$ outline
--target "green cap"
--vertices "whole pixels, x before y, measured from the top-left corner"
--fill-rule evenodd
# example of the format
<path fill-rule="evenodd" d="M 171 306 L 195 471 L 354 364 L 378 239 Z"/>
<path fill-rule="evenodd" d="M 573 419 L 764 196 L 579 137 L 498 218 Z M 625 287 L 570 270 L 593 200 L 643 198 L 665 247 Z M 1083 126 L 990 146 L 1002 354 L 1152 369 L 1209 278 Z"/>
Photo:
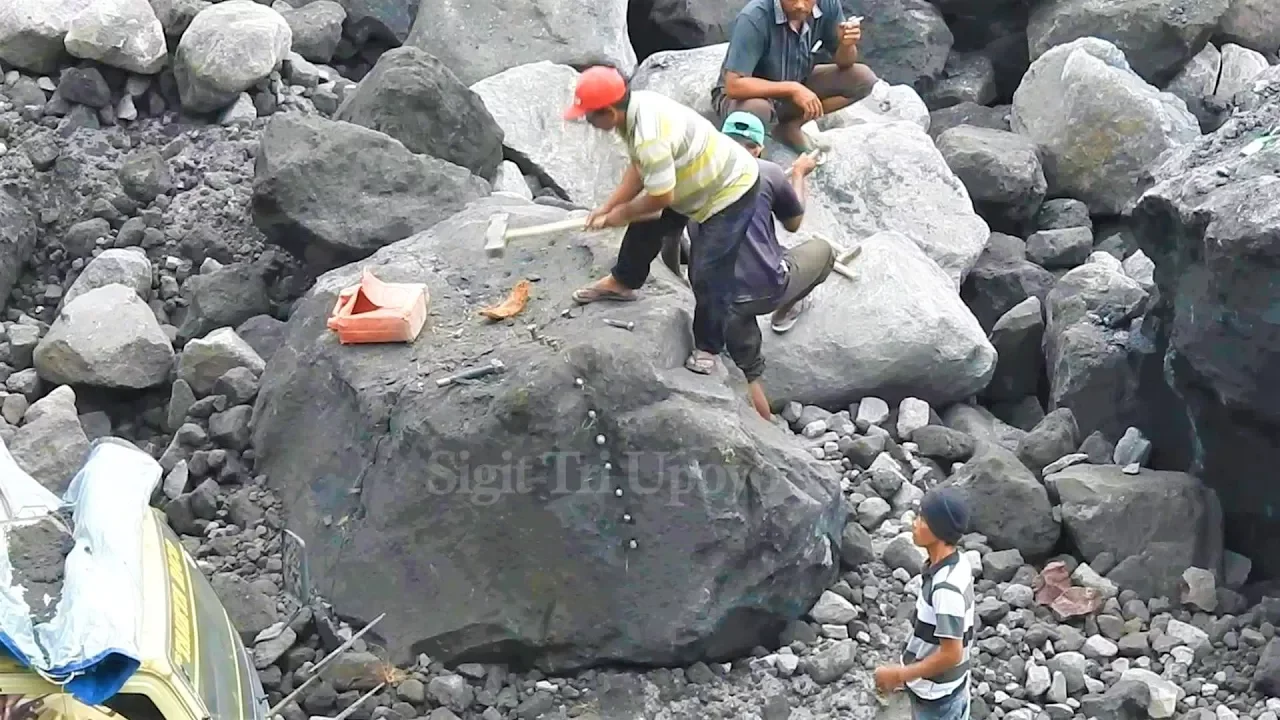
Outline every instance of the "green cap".
<path fill-rule="evenodd" d="M 763 147 L 765 138 L 765 131 L 762 123 L 756 115 L 743 111 L 737 111 L 727 116 L 721 132 L 728 135 L 735 135 L 743 137 L 751 141 L 757 145 Z"/>

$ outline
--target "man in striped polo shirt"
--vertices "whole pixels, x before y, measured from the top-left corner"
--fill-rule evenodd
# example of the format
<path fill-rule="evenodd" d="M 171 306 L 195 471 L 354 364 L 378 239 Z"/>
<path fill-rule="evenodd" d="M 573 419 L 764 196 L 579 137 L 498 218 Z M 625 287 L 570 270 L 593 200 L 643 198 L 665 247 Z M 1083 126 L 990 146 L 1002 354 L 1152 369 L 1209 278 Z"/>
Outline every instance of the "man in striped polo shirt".
<path fill-rule="evenodd" d="M 721 134 L 713 124 L 693 110 L 656 92 L 632 91 L 615 68 L 593 66 L 580 75 L 573 105 L 564 113 L 567 119 L 583 118 L 599 130 L 619 132 L 632 160 L 615 192 L 587 217 L 588 228 L 627 227 L 612 273 L 574 293 L 574 300 L 583 304 L 603 300 L 634 301 L 666 239 L 677 239 L 687 226 L 690 234 L 690 278 L 695 298 L 693 329 L 695 349 L 685 364 L 692 371 L 708 375 L 725 347 L 725 327 L 736 289 L 735 263 L 753 215 L 760 180 L 757 161 L 734 140 Z"/>
<path fill-rule="evenodd" d="M 922 587 L 916 603 L 914 628 L 902 655 L 902 665 L 888 665 L 877 668 L 874 675 L 878 689 L 887 692 L 906 687 L 912 702 L 913 714 L 917 720 L 968 720 L 970 713 L 969 693 L 970 661 L 975 626 L 974 613 L 973 570 L 957 545 L 968 526 L 969 514 L 965 499 L 953 488 L 934 488 L 924 496 L 912 530 L 914 543 L 926 550 L 929 562 L 922 574 Z"/>

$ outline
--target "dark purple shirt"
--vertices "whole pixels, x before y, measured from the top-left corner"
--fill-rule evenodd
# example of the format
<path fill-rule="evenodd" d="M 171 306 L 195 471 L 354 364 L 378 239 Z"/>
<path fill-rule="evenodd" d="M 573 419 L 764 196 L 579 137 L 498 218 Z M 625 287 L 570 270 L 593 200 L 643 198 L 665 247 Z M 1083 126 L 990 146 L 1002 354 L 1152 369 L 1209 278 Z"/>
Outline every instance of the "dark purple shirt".
<path fill-rule="evenodd" d="M 735 302 L 746 302 L 777 297 L 785 287 L 787 275 L 784 251 L 776 236 L 775 219 L 787 220 L 801 216 L 804 211 L 803 205 L 790 183 L 786 172 L 779 165 L 759 158 L 760 184 L 757 204 L 736 263 L 735 272 L 738 289 L 735 295 Z"/>

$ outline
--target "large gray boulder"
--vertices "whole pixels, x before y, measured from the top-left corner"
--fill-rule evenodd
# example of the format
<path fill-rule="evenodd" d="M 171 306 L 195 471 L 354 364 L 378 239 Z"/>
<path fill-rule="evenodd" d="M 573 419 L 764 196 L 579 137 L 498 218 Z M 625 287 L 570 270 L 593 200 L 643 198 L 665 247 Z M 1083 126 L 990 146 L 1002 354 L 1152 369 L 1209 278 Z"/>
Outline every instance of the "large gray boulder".
<path fill-rule="evenodd" d="M 1073 411 L 1082 437 L 1101 429 L 1108 437 L 1120 438 L 1137 410 L 1138 375 L 1135 362 L 1131 361 L 1139 334 L 1135 329 L 1149 305 L 1149 293 L 1114 261 L 1110 263 L 1093 261 L 1067 272 L 1048 294 L 1045 303 L 1046 325 L 1044 345 L 1050 389 L 1050 409 L 1065 407 Z"/>
<path fill-rule="evenodd" d="M 441 0 L 431 4 L 431 11 L 420 14 L 404 44 L 427 50 L 444 62 L 464 84 L 470 85 L 514 67 L 542 61 L 578 67 L 604 63 L 613 65 L 627 75 L 635 69 L 637 59 L 628 36 L 627 19 L 627 0 L 605 0 L 586 4 L 569 0 Z"/>
<path fill-rule="evenodd" d="M 765 374 L 762 379 L 770 397 L 838 410 L 868 394 L 894 401 L 909 395 L 936 405 L 945 405 L 974 394 L 986 386 L 994 370 L 996 355 L 980 325 L 959 297 L 951 280 L 910 238 L 892 231 L 878 233 L 862 241 L 862 253 L 853 263 L 853 279 L 834 273 L 811 294 L 813 305 L 790 332 L 777 336 L 768 327 L 768 315 L 759 319 L 764 337 Z"/>
<path fill-rule="evenodd" d="M 174 59 L 174 73 L 183 107 L 190 111 L 204 113 L 222 109 L 236 100 L 240 93 L 250 88 L 279 68 L 290 51 L 292 43 L 292 31 L 281 15 L 270 8 L 248 0 L 229 0 L 203 9 L 192 21 L 179 42 Z"/>
<path fill-rule="evenodd" d="M 503 132 L 478 96 L 460 82 L 452 72 L 431 54 L 413 47 L 402 47 L 385 52 L 334 115 L 334 119 L 349 122 L 384 133 L 401 142 L 411 151 L 436 157 L 466 168 L 476 175 L 492 181 L 503 158 L 502 144 Z"/>
<path fill-rule="evenodd" d="M 630 0 L 628 21 L 630 34 L 639 54 L 648 56 L 650 51 L 700 48 L 728 41 L 736 15 L 747 4 L 747 0 Z"/>
<path fill-rule="evenodd" d="M 1222 512 L 1215 493 L 1198 479 L 1185 473 L 1144 470 L 1135 475 L 1126 474 L 1120 466 L 1079 464 L 1046 476 L 1045 481 L 1059 499 L 1064 531 L 1086 561 L 1091 562 L 1102 552 L 1110 553 L 1117 564 L 1107 575 L 1122 588 L 1132 589 L 1144 597 L 1177 598 L 1182 574 L 1189 566 L 1207 569 L 1221 577 L 1223 542 Z"/>
<path fill-rule="evenodd" d="M 175 355 L 171 342 L 159 325 L 153 312 L 132 287 L 113 283 L 80 294 L 64 306 L 53 324 L 34 350 L 34 365 L 41 378 L 52 383 L 111 388 L 142 389 L 164 384 L 168 379 Z"/>
<path fill-rule="evenodd" d="M 24 204 L 6 191 L 0 191 L 0 310 L 7 303 L 9 295 L 20 276 L 35 247 L 37 236 L 34 218 Z"/>
<path fill-rule="evenodd" d="M 976 264 L 961 287 L 961 297 L 985 330 L 990 331 L 999 319 L 1015 306 L 1034 296 L 1043 303 L 1057 280 L 1053 273 L 1027 260 L 1026 243 L 1018 237 L 1000 233 L 992 233 Z"/>
<path fill-rule="evenodd" d="M 1003 446 L 976 436 L 978 440 L 974 456 L 946 481 L 945 485 L 953 487 L 966 497 L 970 512 L 970 530 L 986 535 L 992 548 L 997 550 L 1018 549 L 1024 557 L 1035 558 L 1047 556 L 1056 547 L 1061 530 L 1045 488 L 1015 455 Z"/>
<path fill-rule="evenodd" d="M 92 5 L 72 20 L 64 41 L 66 50 L 75 57 L 96 61 L 131 72 L 146 75 L 159 73 L 167 58 L 167 47 L 163 28 L 148 0 L 95 0 Z"/>
<path fill-rule="evenodd" d="M 1132 71 L 1122 52 L 1110 42 L 1089 37 L 1050 49 L 1033 62 L 1013 97 L 1012 130 L 1037 142 L 1044 150 L 1044 168 L 1050 195 L 1074 197 L 1086 203 L 1095 214 L 1119 214 L 1141 194 L 1145 172 L 1164 151 L 1195 139 L 1200 133 L 1198 122 L 1179 97 L 1157 90 Z"/>
<path fill-rule="evenodd" d="M 1280 460 L 1280 407 L 1274 401 L 1274 388 L 1280 387 L 1280 288 L 1273 269 L 1280 260 L 1280 187 L 1269 168 L 1278 155 L 1275 144 L 1249 154 L 1241 152 L 1253 142 L 1257 129 L 1280 125 L 1280 82 L 1274 76 L 1250 99 L 1254 109 L 1235 114 L 1219 131 L 1170 153 L 1153 172 L 1156 182 L 1142 197 L 1133 210 L 1134 231 L 1143 250 L 1154 262 L 1158 301 L 1150 312 L 1160 330 L 1152 354 L 1153 372 L 1145 375 L 1139 394 L 1153 421 L 1143 428 L 1161 452 L 1164 467 L 1185 468 L 1193 466 L 1221 498 L 1232 545 L 1251 548 L 1251 556 L 1264 576 L 1280 572 L 1280 523 L 1274 510 L 1280 507 L 1280 488 L 1269 479 Z"/>
<path fill-rule="evenodd" d="M 253 421 L 257 466 L 280 495 L 293 529 L 308 542 L 312 574 L 335 605 L 385 610 L 389 658 L 399 663 L 423 652 L 444 663 L 491 651 L 520 654 L 546 670 L 563 671 L 605 662 L 676 664 L 745 652 L 809 609 L 838 571 L 838 537 L 845 521 L 837 474 L 805 451 L 786 430 L 754 416 L 728 374 L 694 375 L 682 366 L 690 350 L 690 293 L 666 268 L 656 268 L 641 301 L 624 307 L 587 307 L 573 317 L 561 314 L 574 288 L 608 271 L 620 233 L 581 233 L 510 249 L 502 261 L 484 257 L 484 229 L 495 212 L 508 212 L 513 228 L 564 219 L 564 210 L 493 195 L 426 231 L 321 277 L 290 319 L 286 338 L 263 376 Z M 385 281 L 426 283 L 435 317 L 463 320 L 429 328 L 414 343 L 342 347 L 324 325 L 337 292 L 359 278 L 364 266 Z M 474 319 L 480 307 L 503 300 L 517 277 L 540 277 L 518 324 L 538 327 L 532 333 Z M 497 359 L 506 364 L 506 373 L 442 388 L 432 381 Z M 605 317 L 636 322 L 634 332 L 608 327 Z"/>
<path fill-rule="evenodd" d="M 1100 38 L 1114 44 L 1127 57 L 1135 72 L 1149 83 L 1161 86 L 1175 76 L 1187 61 L 1198 53 L 1216 29 L 1231 0 L 1050 0 L 1035 6 L 1031 14 L 1027 30 L 1031 60 L 1035 60 L 1053 48 L 1086 37 Z"/>
<path fill-rule="evenodd" d="M 471 86 L 502 130 L 505 146 L 518 160 L 525 172 L 534 174 L 547 186 L 558 189 L 569 200 L 585 207 L 594 207 L 606 200 L 617 185 L 630 162 L 624 145 L 616 133 L 602 132 L 583 122 L 564 120 L 564 111 L 572 102 L 574 89 L 579 73 L 571 67 L 543 61 L 508 69 Z"/>
<path fill-rule="evenodd" d="M 1256 51 L 1266 53 L 1274 53 L 1280 46 L 1280 23 L 1273 0 L 1230 0 L 1228 8 L 1221 20 L 1220 32 L 1229 40 Z"/>
<path fill-rule="evenodd" d="M 830 145 L 825 162 L 810 175 L 805 220 L 797 236 L 821 235 L 843 247 L 853 247 L 867 237 L 883 231 L 896 231 L 912 239 L 949 277 L 957 290 L 982 253 L 990 233 L 987 223 L 977 215 L 968 192 L 925 131 L 911 121 L 860 123 L 827 131 L 823 136 Z"/>
<path fill-rule="evenodd" d="M 1025 137 L 1007 131 L 964 125 L 943 132 L 935 140 L 948 165 L 964 184 L 973 200 L 977 212 L 991 225 L 1016 233 L 1038 210 L 1044 198 L 1047 187 L 1036 144 Z"/>
<path fill-rule="evenodd" d="M 923 90 L 941 75 L 955 39 L 942 14 L 936 5 L 925 0 L 841 0 L 846 17 L 863 16 L 864 35 L 859 45 L 859 61 L 868 64 L 880 78 L 892 84 L 904 84 Z"/>
<path fill-rule="evenodd" d="M 340 0 L 346 12 L 345 34 L 358 45 L 362 45 L 371 39 L 376 39 L 393 46 L 398 45 L 406 41 L 418 15 L 420 0 Z M 309 4 L 308 0 L 294 0 L 304 7 Z"/>
<path fill-rule="evenodd" d="M 254 222 L 267 238 L 322 272 L 362 258 L 381 247 L 425 229 L 490 191 L 488 184 L 461 167 L 437 158 L 415 154 L 387 135 L 349 123 L 295 114 L 274 116 L 263 132 L 256 161 L 252 205 Z"/>
<path fill-rule="evenodd" d="M 57 72 L 59 60 L 65 55 L 64 40 L 74 18 L 82 11 L 91 7 L 95 0 L 5 0 L 0 6 L 0 60 L 33 73 L 50 75 Z"/>
<path fill-rule="evenodd" d="M 1218 48 L 1211 43 L 1206 43 L 1201 51 L 1189 60 L 1172 80 L 1163 89 L 1183 100 L 1192 114 L 1199 120 L 1202 130 L 1215 129 L 1220 123 L 1214 124 L 1218 111 L 1212 100 L 1215 96 L 1222 67 L 1222 55 Z"/>
<path fill-rule="evenodd" d="M 279 12 L 291 29 L 292 39 L 291 48 L 306 60 L 316 63 L 330 63 L 342 39 L 343 27 L 347 14 L 343 6 L 334 0 L 316 0 L 294 9 L 281 0 L 271 6 Z"/>
<path fill-rule="evenodd" d="M 25 412 L 23 425 L 17 430 L 7 447 L 20 467 L 46 488 L 59 495 L 66 491 L 71 481 L 80 468 L 90 447 L 88 439 L 79 420 L 75 393 L 70 386 L 62 385 L 53 389 L 49 394 L 33 403 Z"/>

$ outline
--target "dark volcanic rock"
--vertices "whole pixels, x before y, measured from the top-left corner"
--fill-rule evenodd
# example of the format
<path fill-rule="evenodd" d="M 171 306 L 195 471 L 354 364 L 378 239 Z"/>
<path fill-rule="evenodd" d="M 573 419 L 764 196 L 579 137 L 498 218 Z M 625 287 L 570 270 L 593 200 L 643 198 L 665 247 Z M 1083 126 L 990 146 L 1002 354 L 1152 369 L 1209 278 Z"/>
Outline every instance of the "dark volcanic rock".
<path fill-rule="evenodd" d="M 1152 173 L 1157 183 L 1141 197 L 1133 212 L 1134 230 L 1143 251 L 1154 261 L 1158 300 L 1151 313 L 1158 321 L 1157 351 L 1151 357 L 1168 371 L 1144 373 L 1140 391 L 1153 422 L 1149 433 L 1156 447 L 1175 450 L 1163 460 L 1170 467 L 1191 467 L 1191 449 L 1198 449 L 1204 477 L 1223 500 L 1228 546 L 1247 549 L 1266 574 L 1280 573 L 1280 485 L 1269 480 L 1280 462 L 1280 404 L 1275 401 L 1275 388 L 1280 387 L 1280 286 L 1275 269 L 1280 261 L 1280 184 L 1273 182 L 1280 155 L 1275 145 L 1247 157 L 1241 151 L 1258 132 L 1280 123 L 1280 85 L 1272 81 L 1250 104 L 1257 109 L 1234 116 L 1219 130 L 1169 154 Z M 1174 392 L 1170 392 L 1165 377 L 1171 378 Z"/>
<path fill-rule="evenodd" d="M 436 157 L 466 168 L 476 175 L 491 181 L 502 161 L 503 132 L 478 96 L 459 81 L 452 71 L 428 52 L 410 46 L 385 52 L 335 114 L 333 119 L 349 122 L 384 133 L 400 141 L 411 151 Z"/>
<path fill-rule="evenodd" d="M 491 190 L 488 184 L 464 168 L 442 160 L 412 153 L 401 143 L 381 133 L 354 124 L 292 114 L 274 116 L 264 131 L 256 160 L 252 208 L 255 223 L 265 236 L 321 272 L 365 257 L 381 247 L 429 227 Z"/>
<path fill-rule="evenodd" d="M 510 251 L 504 263 L 484 257 L 483 231 L 494 212 L 509 212 L 514 225 L 563 219 L 565 211 L 495 195 L 418 235 L 322 277 L 293 313 L 286 338 L 263 378 L 253 424 L 258 470 L 268 475 L 295 530 L 308 542 L 312 570 L 332 585 L 326 596 L 336 607 L 377 608 L 388 613 L 380 631 L 398 662 L 423 652 L 441 661 L 520 656 L 547 668 L 563 669 L 615 661 L 669 664 L 747 652 L 800 616 L 835 577 L 844 517 L 836 472 L 807 453 L 786 430 L 753 416 L 729 376 L 700 377 L 686 371 L 689 294 L 680 282 L 659 268 L 646 287 L 646 301 L 623 308 L 588 307 L 577 316 L 560 315 L 573 289 L 611 266 L 617 234 L 579 234 Z M 426 282 L 438 321 L 411 345 L 340 347 L 324 328 L 337 292 L 358 278 L 365 265 L 386 281 Z M 532 300 L 517 322 L 538 326 L 534 334 L 474 318 L 478 309 L 505 297 L 516 277 L 538 276 Z M 441 389 L 431 380 L 495 359 L 506 364 L 505 373 Z M 607 327 L 605 316 L 637 323 L 633 333 Z M 342 542 L 329 542 L 341 523 Z"/>

